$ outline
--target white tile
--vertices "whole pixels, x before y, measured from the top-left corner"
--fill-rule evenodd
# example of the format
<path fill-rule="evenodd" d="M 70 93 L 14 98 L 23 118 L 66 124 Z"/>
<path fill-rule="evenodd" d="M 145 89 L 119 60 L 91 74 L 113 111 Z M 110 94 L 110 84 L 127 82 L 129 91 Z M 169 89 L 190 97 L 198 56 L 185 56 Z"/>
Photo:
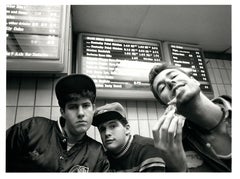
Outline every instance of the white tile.
<path fill-rule="evenodd" d="M 147 103 L 147 107 L 148 119 L 151 120 L 156 120 L 157 118 L 157 114 L 156 103 L 152 101 L 148 101 Z"/>
<path fill-rule="evenodd" d="M 133 120 L 129 119 L 128 121 L 130 126 L 130 130 L 132 135 L 136 134 L 140 134 L 139 129 L 138 120 Z"/>
<path fill-rule="evenodd" d="M 31 117 L 33 117 L 33 107 L 19 107 L 17 108 L 16 123 L 18 123 L 27 119 Z"/>
<path fill-rule="evenodd" d="M 6 91 L 6 102 L 7 106 L 17 106 L 17 102 L 19 87 L 19 82 L 20 82 L 19 78 L 9 77 L 6 82 L 7 82 L 6 87 L 7 88 Z"/>
<path fill-rule="evenodd" d="M 227 93 L 223 84 L 217 84 L 218 89 L 219 93 L 219 95 L 226 95 Z"/>
<path fill-rule="evenodd" d="M 33 106 L 35 102 L 35 93 L 36 79 L 32 78 L 25 77 L 27 78 L 22 78 L 21 83 L 20 91 L 19 95 L 19 99 L 18 106 Z"/>
<path fill-rule="evenodd" d="M 60 111 L 60 107 L 52 107 L 51 116 L 51 120 L 56 120 L 54 121 L 58 120 L 61 115 Z"/>
<path fill-rule="evenodd" d="M 231 65 L 231 61 L 227 60 L 224 60 L 224 64 L 226 69 L 232 69 Z"/>
<path fill-rule="evenodd" d="M 211 83 L 216 83 L 216 81 L 214 75 L 213 70 L 214 69 L 210 68 L 209 67 L 208 72 Z"/>
<path fill-rule="evenodd" d="M 6 129 L 7 129 L 13 125 L 14 125 L 15 121 L 16 107 L 7 107 L 6 110 Z"/>
<path fill-rule="evenodd" d="M 36 106 L 51 106 L 52 92 L 52 79 L 50 78 L 39 78 L 38 80 L 36 96 Z"/>
<path fill-rule="evenodd" d="M 147 110 L 146 102 L 141 101 L 137 101 L 137 108 L 138 116 L 138 120 L 141 120 L 148 119 Z"/>
<path fill-rule="evenodd" d="M 50 118 L 50 113 L 51 107 L 35 107 L 34 114 L 34 116 L 39 116 L 43 117 Z"/>
<path fill-rule="evenodd" d="M 230 96 L 232 96 L 232 86 L 230 85 L 224 85 L 224 86 L 226 90 L 226 94 Z"/>
<path fill-rule="evenodd" d="M 218 97 L 219 96 L 219 92 L 216 84 L 212 84 L 213 91 L 214 93 L 214 97 Z"/>
<path fill-rule="evenodd" d="M 127 101 L 127 111 L 128 119 L 138 119 L 137 112 L 136 102 L 134 101 Z"/>
<path fill-rule="evenodd" d="M 141 136 L 150 137 L 150 129 L 149 131 L 150 128 L 149 127 L 148 120 L 139 120 L 139 128 L 140 134 Z"/>
<path fill-rule="evenodd" d="M 231 82 L 229 78 L 226 70 L 224 69 L 220 69 L 221 76 L 224 84 L 231 84 Z"/>
<path fill-rule="evenodd" d="M 225 60 L 216 60 L 218 67 L 219 68 L 225 68 L 224 61 Z"/>
<path fill-rule="evenodd" d="M 219 69 L 215 68 L 216 69 L 213 69 L 214 76 L 217 84 L 221 83 L 222 84 L 223 83 Z"/>
<path fill-rule="evenodd" d="M 209 59 L 209 62 L 212 68 L 218 68 L 218 66 L 215 59 Z"/>

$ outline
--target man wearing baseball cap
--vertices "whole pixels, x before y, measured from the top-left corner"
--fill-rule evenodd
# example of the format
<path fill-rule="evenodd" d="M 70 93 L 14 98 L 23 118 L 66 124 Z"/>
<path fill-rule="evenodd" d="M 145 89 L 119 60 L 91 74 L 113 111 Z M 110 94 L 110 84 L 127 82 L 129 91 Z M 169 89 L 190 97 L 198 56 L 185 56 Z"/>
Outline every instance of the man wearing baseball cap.
<path fill-rule="evenodd" d="M 126 112 L 122 105 L 120 103 L 114 102 L 97 108 L 94 114 L 93 121 L 92 125 L 97 126 L 101 136 L 102 142 L 106 150 L 107 155 L 110 163 L 110 167 L 111 171 L 124 172 L 165 172 L 165 165 L 160 153 L 158 149 L 154 147 L 152 139 L 144 137 L 137 135 L 132 136 L 130 133 L 130 125 L 128 124 Z"/>
<path fill-rule="evenodd" d="M 9 172 L 99 172 L 108 171 L 109 167 L 109 163 L 103 149 L 101 144 L 87 136 L 86 133 L 91 126 L 95 107 L 96 87 L 92 79 L 86 75 L 80 74 L 73 74 L 61 78 L 57 83 L 55 89 L 56 96 L 60 107 L 61 116 L 59 120 L 55 121 L 42 117 L 33 117 L 22 122 L 16 124 L 7 130 L 6 149 L 6 171 Z"/>

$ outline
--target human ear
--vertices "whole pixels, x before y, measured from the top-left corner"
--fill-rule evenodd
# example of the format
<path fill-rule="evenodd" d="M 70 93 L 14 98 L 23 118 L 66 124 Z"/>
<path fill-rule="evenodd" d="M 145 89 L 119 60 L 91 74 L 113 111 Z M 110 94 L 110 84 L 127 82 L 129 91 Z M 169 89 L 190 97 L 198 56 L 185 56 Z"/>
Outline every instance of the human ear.
<path fill-rule="evenodd" d="M 126 132 L 125 133 L 126 135 L 130 135 L 130 125 L 128 124 L 125 125 Z"/>
<path fill-rule="evenodd" d="M 94 112 L 96 110 L 96 106 L 94 103 L 92 105 L 93 107 Z"/>
<path fill-rule="evenodd" d="M 62 116 L 64 113 L 64 109 L 62 108 L 60 108 L 60 112 Z"/>

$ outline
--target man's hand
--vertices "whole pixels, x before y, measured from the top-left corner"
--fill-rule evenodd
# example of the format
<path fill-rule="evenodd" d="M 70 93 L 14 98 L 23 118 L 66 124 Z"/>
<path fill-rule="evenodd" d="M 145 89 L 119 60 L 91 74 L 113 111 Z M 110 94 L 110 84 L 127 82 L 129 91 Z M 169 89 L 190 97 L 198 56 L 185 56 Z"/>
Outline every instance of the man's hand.
<path fill-rule="evenodd" d="M 172 105 L 168 107 L 164 113 L 160 118 L 152 130 L 153 134 L 154 142 L 155 147 L 159 149 L 166 164 L 166 170 L 172 172 L 183 172 L 187 171 L 187 167 L 186 156 L 182 143 L 182 129 L 185 118 L 186 117 L 180 116 L 182 115 L 175 114 L 176 108 L 176 107 Z"/>

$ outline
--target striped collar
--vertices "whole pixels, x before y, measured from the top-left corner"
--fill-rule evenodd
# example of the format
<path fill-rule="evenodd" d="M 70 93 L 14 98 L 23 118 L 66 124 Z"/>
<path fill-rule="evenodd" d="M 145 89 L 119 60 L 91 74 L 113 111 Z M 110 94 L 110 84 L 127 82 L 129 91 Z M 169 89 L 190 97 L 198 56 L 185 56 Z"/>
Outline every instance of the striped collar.
<path fill-rule="evenodd" d="M 67 137 L 64 130 L 63 129 L 62 124 L 61 126 L 62 122 L 63 121 L 60 121 L 65 119 L 61 117 L 57 120 L 58 127 L 61 133 L 64 137 Z"/>
<path fill-rule="evenodd" d="M 113 158 L 120 158 L 122 156 L 127 152 L 131 145 L 133 139 L 134 138 L 130 135 L 127 142 L 123 148 L 119 153 L 112 155 L 114 154 L 110 153 Z"/>

